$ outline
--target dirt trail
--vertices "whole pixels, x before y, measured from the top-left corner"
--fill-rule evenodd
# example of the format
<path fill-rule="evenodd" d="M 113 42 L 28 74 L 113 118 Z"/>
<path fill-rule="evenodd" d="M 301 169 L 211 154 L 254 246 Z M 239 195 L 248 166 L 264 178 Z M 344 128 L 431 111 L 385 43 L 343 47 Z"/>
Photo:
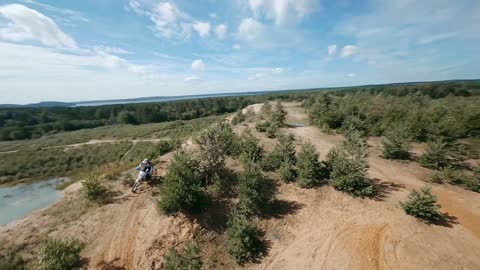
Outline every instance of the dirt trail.
<path fill-rule="evenodd" d="M 438 196 L 443 211 L 453 217 L 451 221 L 442 225 L 427 225 L 405 214 L 399 205 L 399 201 L 404 201 L 411 190 L 425 185 L 424 179 L 430 174 L 430 170 L 421 167 L 413 162 L 400 162 L 386 160 L 380 157 L 379 139 L 369 140 L 370 150 L 370 175 L 380 187 L 380 196 L 374 200 L 353 198 L 326 186 L 313 190 L 303 190 L 289 184 L 279 189 L 278 198 L 302 205 L 301 209 L 294 211 L 284 219 L 269 221 L 265 228 L 272 245 L 268 255 L 260 265 L 251 266 L 255 269 L 480 269 L 480 243 L 478 231 L 480 227 L 480 200 L 479 195 L 454 186 L 444 185 L 433 185 L 433 193 Z M 284 128 L 281 132 L 294 134 L 298 143 L 309 140 L 315 145 L 323 159 L 331 148 L 341 143 L 343 136 L 325 134 L 316 128 L 308 125 L 304 127 Z M 287 122 L 308 123 L 308 118 L 298 103 L 285 103 L 288 113 Z M 262 139 L 263 144 L 268 144 L 268 140 Z"/>
<path fill-rule="evenodd" d="M 165 141 L 172 140 L 168 138 L 164 138 L 162 139 L 142 139 L 120 140 L 116 139 L 106 140 L 96 140 L 96 139 L 81 143 L 63 145 L 51 146 L 46 148 L 59 148 L 72 149 L 80 147 L 84 145 L 108 144 L 111 144 L 121 142 L 131 142 L 134 144 L 144 142 L 150 142 L 157 143 L 161 141 Z"/>

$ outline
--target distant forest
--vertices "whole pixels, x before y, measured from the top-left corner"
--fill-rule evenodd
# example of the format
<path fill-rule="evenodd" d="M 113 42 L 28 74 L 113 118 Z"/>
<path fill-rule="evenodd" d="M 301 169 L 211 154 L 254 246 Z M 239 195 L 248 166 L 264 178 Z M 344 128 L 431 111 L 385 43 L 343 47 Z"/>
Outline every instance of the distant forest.
<path fill-rule="evenodd" d="M 307 101 L 305 106 L 310 107 L 314 106 L 313 102 L 323 93 L 327 92 L 334 96 L 356 96 L 356 92 L 362 92 L 364 104 L 360 98 L 346 99 L 331 108 L 326 107 L 318 108 L 317 114 L 329 112 L 331 119 L 316 117 L 324 124 L 333 128 L 339 127 L 348 115 L 354 114 L 364 118 L 367 132 L 371 134 L 382 134 L 382 128 L 379 128 L 374 116 L 377 112 L 370 107 L 375 106 L 378 112 L 382 111 L 382 106 L 388 106 L 395 109 L 389 117 L 396 117 L 409 112 L 414 104 L 417 113 L 422 113 L 421 109 L 430 108 L 427 116 L 417 115 L 422 119 L 422 123 L 436 122 L 445 115 L 449 117 L 445 123 L 447 129 L 454 129 L 463 123 L 462 130 L 453 135 L 457 138 L 472 135 L 478 135 L 480 119 L 479 103 L 480 89 L 480 81 L 448 81 L 444 82 L 416 83 L 381 85 L 294 91 L 284 91 L 261 95 L 206 98 L 200 99 L 153 103 L 112 105 L 89 107 L 14 108 L 0 108 L 0 140 L 5 141 L 30 139 L 60 132 L 92 128 L 109 125 L 127 124 L 132 125 L 180 120 L 188 120 L 208 116 L 234 112 L 248 105 L 275 99 L 294 101 Z M 397 99 L 385 99 L 381 102 L 373 103 L 366 96 L 396 97 Z M 434 100 L 450 97 L 462 97 L 477 96 L 473 98 L 466 98 L 450 101 L 434 102 Z M 369 107 L 369 118 L 359 113 L 363 112 L 368 113 L 363 107 Z M 420 130 L 417 139 L 423 139 Z M 388 123 L 388 118 L 382 117 L 383 121 Z M 383 124 L 384 129 L 389 125 Z M 347 121 L 358 121 L 350 119 Z"/>

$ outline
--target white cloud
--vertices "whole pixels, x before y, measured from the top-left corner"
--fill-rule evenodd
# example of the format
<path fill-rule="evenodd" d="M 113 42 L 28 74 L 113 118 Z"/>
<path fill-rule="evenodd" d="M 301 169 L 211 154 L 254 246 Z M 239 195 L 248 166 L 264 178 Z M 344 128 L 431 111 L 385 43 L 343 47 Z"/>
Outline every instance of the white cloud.
<path fill-rule="evenodd" d="M 241 49 L 241 45 L 237 44 L 235 44 L 231 47 L 236 50 L 240 50 Z"/>
<path fill-rule="evenodd" d="M 94 46 L 94 50 L 97 51 L 101 51 L 112 54 L 130 54 L 132 53 L 121 48 L 116 47 L 112 47 L 100 45 L 97 46 Z"/>
<path fill-rule="evenodd" d="M 193 26 L 194 30 L 200 35 L 198 36 L 204 37 L 208 36 L 210 31 L 211 26 L 210 23 L 202 22 L 199 21 L 199 22 L 194 23 Z"/>
<path fill-rule="evenodd" d="M 197 81 L 200 80 L 200 77 L 193 75 L 195 76 L 189 76 L 184 79 L 185 82 Z"/>
<path fill-rule="evenodd" d="M 358 53 L 359 49 L 357 46 L 353 45 L 347 45 L 343 47 L 340 53 L 340 57 L 344 58 L 347 57 L 351 56 L 357 53 Z"/>
<path fill-rule="evenodd" d="M 252 18 L 246 18 L 241 21 L 241 22 L 238 29 L 238 37 L 243 40 L 246 41 L 250 41 L 248 42 L 254 41 L 259 38 L 263 36 L 264 28 L 263 24 Z"/>
<path fill-rule="evenodd" d="M 223 24 L 219 24 L 215 29 L 215 33 L 218 39 L 223 40 L 225 38 L 227 31 L 228 28 L 227 25 Z"/>
<path fill-rule="evenodd" d="M 68 22 L 71 21 L 80 21 L 87 22 L 91 21 L 87 18 L 80 12 L 73 10 L 64 8 L 60 8 L 49 5 L 31 0 L 20 0 L 21 2 L 37 6 L 43 9 L 56 13 L 63 15 L 61 16 L 57 16 L 54 18 Z"/>
<path fill-rule="evenodd" d="M 200 72 L 205 71 L 206 67 L 203 61 L 204 60 L 199 59 L 192 61 L 191 68 L 195 71 Z"/>
<path fill-rule="evenodd" d="M 287 23 L 298 22 L 302 20 L 305 16 L 318 10 L 318 0 L 248 0 L 248 4 L 253 13 L 258 17 L 261 15 L 263 15 L 272 20 L 278 25 Z"/>
<path fill-rule="evenodd" d="M 271 69 L 268 70 L 264 69 L 260 72 L 258 72 L 253 75 L 248 77 L 248 80 L 260 80 L 272 77 L 273 76 L 280 74 L 284 72 L 284 69 L 279 67 Z"/>
<path fill-rule="evenodd" d="M 334 56 L 336 55 L 337 50 L 337 46 L 335 45 L 329 45 L 327 51 L 328 49 L 328 55 L 333 57 Z"/>
<path fill-rule="evenodd" d="M 350 73 L 346 75 L 351 78 L 352 78 L 356 76 L 356 74 L 354 73 Z"/>
<path fill-rule="evenodd" d="M 23 5 L 17 4 L 6 5 L 0 6 L 0 17 L 4 18 L 9 22 L 6 26 L 0 29 L 0 39 L 16 42 L 35 41 L 42 43 L 43 45 L 60 48 L 77 48 L 77 45 L 73 38 L 64 33 L 52 19 L 38 12 Z"/>
<path fill-rule="evenodd" d="M 167 2 L 160 2 L 148 0 L 129 0 L 129 6 L 131 10 L 140 15 L 148 17 L 155 24 L 155 32 L 161 36 L 170 39 L 174 38 L 181 39 L 187 39 L 191 37 L 193 30 L 201 37 L 205 37 L 209 35 L 211 27 L 210 23 L 197 20 L 181 10 L 178 6 L 173 3 Z"/>

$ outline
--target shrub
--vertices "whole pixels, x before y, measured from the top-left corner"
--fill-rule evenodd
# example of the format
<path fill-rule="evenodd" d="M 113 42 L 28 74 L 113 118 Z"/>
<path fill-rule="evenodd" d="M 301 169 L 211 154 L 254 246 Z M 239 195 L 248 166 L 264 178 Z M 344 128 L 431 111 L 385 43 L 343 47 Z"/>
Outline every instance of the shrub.
<path fill-rule="evenodd" d="M 286 136 L 281 135 L 278 139 L 278 141 L 273 151 L 268 154 L 261 162 L 262 169 L 267 171 L 271 171 L 279 169 L 284 159 L 288 159 L 293 166 L 296 162 L 295 149 L 294 143 L 294 138 L 292 135 Z"/>
<path fill-rule="evenodd" d="M 294 180 L 296 176 L 296 172 L 294 166 L 291 161 L 287 158 L 286 157 L 284 161 L 281 165 L 278 171 L 278 173 L 281 179 L 285 182 L 289 182 Z"/>
<path fill-rule="evenodd" d="M 171 141 L 161 141 L 157 144 L 154 145 L 147 154 L 147 157 L 151 160 L 152 160 L 163 155 L 168 153 L 176 149 L 177 147 L 177 142 L 173 140 Z"/>
<path fill-rule="evenodd" d="M 180 254 L 176 250 L 172 248 L 169 253 L 166 257 L 164 266 L 166 270 L 199 270 L 203 269 L 203 261 L 200 248 L 194 243 L 190 242 L 183 250 Z"/>
<path fill-rule="evenodd" d="M 272 126 L 274 126 L 278 128 L 285 126 L 286 117 L 287 113 L 284 108 L 281 102 L 279 100 L 276 104 L 275 109 L 272 113 L 271 120 L 272 118 Z"/>
<path fill-rule="evenodd" d="M 261 252 L 261 232 L 254 226 L 250 223 L 246 216 L 239 214 L 233 214 L 230 218 L 227 224 L 226 237 L 226 248 L 229 254 L 235 259 L 237 263 L 242 264 L 248 261 L 251 261 L 258 257 Z"/>
<path fill-rule="evenodd" d="M 205 186 L 209 186 L 214 178 L 220 178 L 223 176 L 225 168 L 225 159 L 226 155 L 225 151 L 226 147 L 224 137 L 223 127 L 220 123 L 203 131 L 196 139 L 196 141 L 199 147 L 199 157 L 198 168 L 202 178 Z"/>
<path fill-rule="evenodd" d="M 404 160 L 410 158 L 409 147 L 409 141 L 410 139 L 405 128 L 403 127 L 398 127 L 386 133 L 386 137 L 383 143 L 384 148 L 383 153 L 383 157 L 387 159 L 400 159 Z"/>
<path fill-rule="evenodd" d="M 272 124 L 268 126 L 266 130 L 266 134 L 268 138 L 275 138 L 277 136 L 278 130 L 279 130 L 277 125 L 274 125 L 272 122 Z"/>
<path fill-rule="evenodd" d="M 243 110 L 239 110 L 234 116 L 232 119 L 232 124 L 235 125 L 236 125 L 245 121 L 246 119 L 245 113 L 244 115 L 242 111 Z"/>
<path fill-rule="evenodd" d="M 432 195 L 430 187 L 425 186 L 420 189 L 419 193 L 416 189 L 410 193 L 407 201 L 400 204 L 406 213 L 420 219 L 431 222 L 440 220 L 441 216 L 439 212 L 440 205 L 437 204 L 437 200 L 436 196 Z"/>
<path fill-rule="evenodd" d="M 100 180 L 98 175 L 95 174 L 91 174 L 86 180 L 82 182 L 82 191 L 86 199 L 90 201 L 98 201 L 96 202 L 103 200 L 106 196 L 108 191 L 107 188 L 103 186 Z"/>
<path fill-rule="evenodd" d="M 224 142 L 224 151 L 226 155 L 233 156 L 237 156 L 240 154 L 239 145 L 239 137 L 234 133 L 230 124 L 223 122 L 222 124 L 221 122 L 222 139 Z"/>
<path fill-rule="evenodd" d="M 361 134 L 357 131 L 352 131 L 346 135 L 345 139 L 342 145 L 331 150 L 331 153 L 329 153 L 327 161 L 328 165 L 331 169 L 330 176 L 331 180 L 331 184 L 334 188 L 351 194 L 355 196 L 365 197 L 366 196 L 373 196 L 376 192 L 374 187 L 366 175 L 368 167 L 368 162 L 367 158 L 368 154 L 367 144 L 365 139 L 361 138 Z"/>
<path fill-rule="evenodd" d="M 314 146 L 309 142 L 305 142 L 302 146 L 300 151 L 298 155 L 297 166 L 298 175 L 297 182 L 301 187 L 307 188 L 312 187 L 319 184 L 321 176 L 321 165 L 319 161 L 319 156 Z"/>
<path fill-rule="evenodd" d="M 60 240 L 50 239 L 45 242 L 42 246 L 40 250 L 40 259 L 39 261 L 40 269 L 45 270 L 69 270 L 79 266 L 81 264 L 81 260 L 80 253 L 84 247 L 84 244 L 76 240 L 71 239 L 67 240 Z"/>
<path fill-rule="evenodd" d="M 421 156 L 419 161 L 422 166 L 427 168 L 434 169 L 441 169 L 451 165 L 449 158 L 449 152 L 447 143 L 441 140 L 432 141 L 427 143 L 427 149 L 425 153 Z"/>
<path fill-rule="evenodd" d="M 240 137 L 239 147 L 241 154 L 242 154 L 249 160 L 253 160 L 251 161 L 257 162 L 261 160 L 263 156 L 263 152 L 264 152 L 262 147 L 259 143 L 257 138 L 247 129 Z"/>
<path fill-rule="evenodd" d="M 257 131 L 261 133 L 266 132 L 269 127 L 270 127 L 270 123 L 268 122 L 261 122 L 257 123 L 255 127 Z"/>
<path fill-rule="evenodd" d="M 26 269 L 25 265 L 26 265 L 25 261 L 15 252 L 8 252 L 7 254 L 0 256 L 0 269 L 5 270 L 22 270 Z"/>
<path fill-rule="evenodd" d="M 202 187 L 202 182 L 201 177 L 196 168 L 198 167 L 191 154 L 182 151 L 175 154 L 174 158 L 166 175 L 160 191 L 161 197 L 159 204 L 160 209 L 168 215 L 174 214 L 179 211 L 183 211 L 191 213 L 199 212 L 208 206 L 209 200 L 207 193 Z"/>
<path fill-rule="evenodd" d="M 273 197 L 275 190 L 272 182 L 264 176 L 257 164 L 250 160 L 244 160 L 244 171 L 240 179 L 239 188 L 239 193 L 240 207 L 243 213 L 250 215 L 251 214 L 257 214 L 261 212 L 271 201 Z"/>
<path fill-rule="evenodd" d="M 262 106 L 260 113 L 261 118 L 264 119 L 270 119 L 270 118 L 272 114 L 272 107 L 268 100 Z"/>

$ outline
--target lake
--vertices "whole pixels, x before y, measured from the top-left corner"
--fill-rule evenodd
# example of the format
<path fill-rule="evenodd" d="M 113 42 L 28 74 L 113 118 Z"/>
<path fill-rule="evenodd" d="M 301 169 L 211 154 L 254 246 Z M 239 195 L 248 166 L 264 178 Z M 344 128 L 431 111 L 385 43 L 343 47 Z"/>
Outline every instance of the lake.
<path fill-rule="evenodd" d="M 62 192 L 56 189 L 56 185 L 69 179 L 61 178 L 50 179 L 50 180 L 23 185 L 19 185 L 12 187 L 0 187 L 0 227 L 10 222 L 27 216 L 34 211 L 51 205 L 59 200 L 62 196 Z"/>

